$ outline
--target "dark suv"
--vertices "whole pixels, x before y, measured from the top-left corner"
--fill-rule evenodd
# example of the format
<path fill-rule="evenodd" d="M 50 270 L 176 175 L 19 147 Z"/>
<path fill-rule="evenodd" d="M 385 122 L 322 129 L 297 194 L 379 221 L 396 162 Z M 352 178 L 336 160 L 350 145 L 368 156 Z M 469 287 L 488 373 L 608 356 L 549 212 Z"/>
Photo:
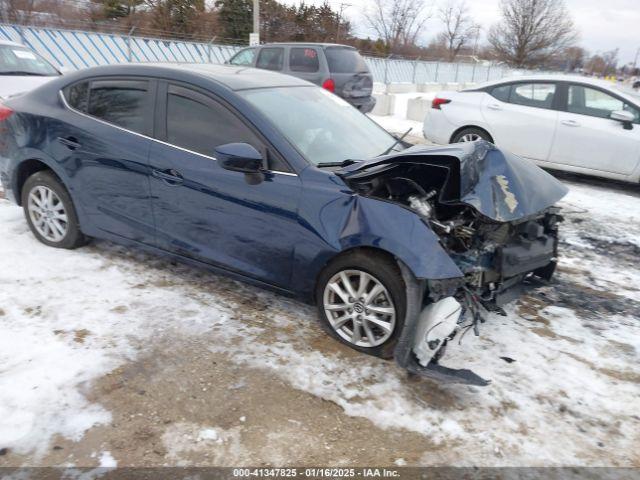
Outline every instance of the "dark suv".
<path fill-rule="evenodd" d="M 363 58 L 355 48 L 348 46 L 336 44 L 314 43 L 274 43 L 244 49 L 240 51 L 230 59 L 228 63 L 239 66 L 247 66 L 276 71 L 295 76 L 321 86 L 341 97 L 364 113 L 370 112 L 375 105 L 375 100 L 372 95 L 373 79 L 368 67 Z"/>

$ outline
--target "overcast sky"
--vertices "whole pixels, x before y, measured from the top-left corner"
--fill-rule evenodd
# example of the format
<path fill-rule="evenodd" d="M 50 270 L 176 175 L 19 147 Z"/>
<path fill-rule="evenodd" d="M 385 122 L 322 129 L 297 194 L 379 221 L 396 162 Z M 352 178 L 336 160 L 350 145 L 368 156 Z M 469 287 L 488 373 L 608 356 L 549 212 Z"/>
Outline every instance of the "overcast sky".
<path fill-rule="evenodd" d="M 565 4 L 580 32 L 580 45 L 593 53 L 620 48 L 619 56 L 620 64 L 632 62 L 640 45 L 640 0 L 565 0 Z M 499 19 L 499 0 L 465 0 L 475 20 L 483 27 L 485 34 L 487 29 Z M 356 33 L 360 36 L 373 35 L 366 27 L 361 13 L 374 0 L 329 0 L 330 4 L 337 10 L 342 2 L 351 5 L 345 9 L 345 14 L 354 24 Z M 433 19 L 428 22 L 422 41 L 426 43 L 442 29 L 438 21 Z M 305 0 L 309 3 L 321 4 L 323 0 Z M 295 0 L 287 0 L 287 3 L 299 3 Z M 445 3 L 445 0 L 431 0 L 436 2 Z M 431 9 L 436 12 L 436 6 Z"/>

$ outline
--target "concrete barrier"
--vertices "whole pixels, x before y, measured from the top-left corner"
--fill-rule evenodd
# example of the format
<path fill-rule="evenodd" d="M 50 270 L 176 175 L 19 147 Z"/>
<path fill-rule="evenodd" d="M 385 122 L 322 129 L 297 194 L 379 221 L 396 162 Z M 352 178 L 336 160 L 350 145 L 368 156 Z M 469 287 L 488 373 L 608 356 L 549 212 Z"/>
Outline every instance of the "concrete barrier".
<path fill-rule="evenodd" d="M 382 115 L 380 116 L 392 115 L 394 114 L 395 102 L 395 95 L 391 94 L 381 93 L 374 93 L 373 95 L 376 100 L 376 105 L 371 113 L 374 115 Z"/>
<path fill-rule="evenodd" d="M 409 99 L 407 106 L 406 119 L 421 122 L 423 122 L 427 112 L 430 107 L 431 109 L 431 99 L 427 98 L 415 98 L 413 99 Z"/>

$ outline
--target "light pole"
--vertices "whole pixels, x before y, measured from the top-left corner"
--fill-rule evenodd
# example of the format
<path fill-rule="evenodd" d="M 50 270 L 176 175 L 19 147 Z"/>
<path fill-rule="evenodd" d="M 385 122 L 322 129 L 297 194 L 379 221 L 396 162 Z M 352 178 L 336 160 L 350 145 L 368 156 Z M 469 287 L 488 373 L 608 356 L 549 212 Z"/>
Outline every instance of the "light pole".
<path fill-rule="evenodd" d="M 250 46 L 256 46 L 260 44 L 259 35 L 260 28 L 259 11 L 259 0 L 253 0 L 253 31 L 250 35 L 249 42 Z"/>

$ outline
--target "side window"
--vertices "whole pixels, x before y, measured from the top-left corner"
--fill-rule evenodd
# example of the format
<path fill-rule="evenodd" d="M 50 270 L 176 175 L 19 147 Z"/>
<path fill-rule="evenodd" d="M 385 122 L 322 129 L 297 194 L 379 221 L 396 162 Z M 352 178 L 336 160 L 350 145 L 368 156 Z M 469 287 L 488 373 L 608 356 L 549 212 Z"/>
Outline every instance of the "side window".
<path fill-rule="evenodd" d="M 256 65 L 258 68 L 270 70 L 282 70 L 283 66 L 284 49 L 280 47 L 276 48 L 262 48 L 259 53 Z"/>
<path fill-rule="evenodd" d="M 208 156 L 215 156 L 215 147 L 229 143 L 249 143 L 269 159 L 269 169 L 279 171 L 290 171 L 285 164 L 269 154 L 268 150 L 254 133 L 235 115 L 225 107 L 206 96 L 192 90 L 171 84 L 167 94 L 167 107 L 166 142 Z"/>
<path fill-rule="evenodd" d="M 68 104 L 74 109 L 84 113 L 87 113 L 88 102 L 89 82 L 85 81 L 70 86 L 64 89 L 63 93 Z"/>
<path fill-rule="evenodd" d="M 552 108 L 554 98 L 556 90 L 556 85 L 552 83 L 526 83 L 513 85 L 509 99 L 510 103 L 534 107 L 548 109 Z"/>
<path fill-rule="evenodd" d="M 604 118 L 609 118 L 613 111 L 627 110 L 634 114 L 636 122 L 640 121 L 640 112 L 632 106 L 617 98 L 601 90 L 578 85 L 570 85 L 568 92 L 568 112 Z"/>
<path fill-rule="evenodd" d="M 87 113 L 102 120 L 138 133 L 148 134 L 147 128 L 150 111 L 149 105 L 148 82 L 142 81 L 97 80 L 90 83 Z"/>
<path fill-rule="evenodd" d="M 312 73 L 319 71 L 319 63 L 317 50 L 310 48 L 291 48 L 289 58 L 289 67 L 291 71 Z"/>
<path fill-rule="evenodd" d="M 229 63 L 233 65 L 244 66 L 251 66 L 254 60 L 256 48 L 249 48 L 240 51 L 231 59 Z"/>
<path fill-rule="evenodd" d="M 504 85 L 495 87 L 490 91 L 491 95 L 497 99 L 503 102 L 509 102 L 509 97 L 511 90 L 511 85 Z"/>

